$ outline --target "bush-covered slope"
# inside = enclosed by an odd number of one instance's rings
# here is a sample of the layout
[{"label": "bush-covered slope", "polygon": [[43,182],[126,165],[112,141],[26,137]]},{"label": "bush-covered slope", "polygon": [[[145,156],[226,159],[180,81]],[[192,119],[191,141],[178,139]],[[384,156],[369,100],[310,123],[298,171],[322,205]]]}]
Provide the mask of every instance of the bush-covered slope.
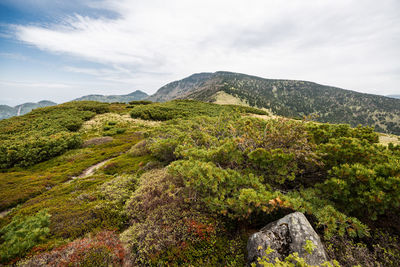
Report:
[{"label": "bush-covered slope", "polygon": [[[342,266],[397,266],[400,259],[400,229],[398,224],[400,211],[400,146],[392,144],[384,146],[378,143],[378,135],[370,128],[325,124],[281,118],[255,117],[253,113],[264,112],[251,108],[224,106],[194,101],[180,100],[163,103],[135,102],[128,105],[84,102],[58,106],[42,115],[41,123],[36,125],[46,132],[48,127],[64,130],[59,124],[67,118],[101,105],[107,108],[108,113],[98,114],[84,122],[74,133],[79,135],[84,144],[32,166],[9,169],[0,174],[0,259],[3,264],[17,262],[24,266],[72,265],[77,266],[161,266],[172,265],[195,266],[244,266],[246,257],[245,247],[249,235],[267,224],[293,211],[303,211],[321,237],[331,259],[337,259]],[[33,129],[26,115],[14,131],[21,136],[23,129]],[[86,172],[93,165],[99,166],[92,175]],[[29,139],[31,134],[27,131],[24,139]],[[32,130],[32,137],[39,134]],[[9,137],[10,142],[17,141]]]},{"label": "bush-covered slope", "polygon": [[165,103],[156,103],[144,105],[136,105],[131,111],[132,118],[140,118],[146,120],[150,120],[163,121],[180,118],[187,118],[205,115],[212,117],[219,116],[222,112],[229,113],[235,112],[252,114],[267,115],[265,111],[256,108],[230,105],[220,105],[190,100],[176,100]]},{"label": "bush-covered slope", "polygon": [[64,152],[69,149],[78,147],[81,142],[80,136],[76,132],[80,127],[84,121],[88,120],[97,114],[107,112],[109,107],[100,103],[93,102],[77,103],[71,102],[60,106],[37,109],[25,116],[15,117],[0,121],[0,169],[9,168],[15,166],[28,166],[51,158]]},{"label": "bush-covered slope", "polygon": [[400,100],[376,95],[364,94],[329,86],[303,81],[266,79],[237,73],[223,72],[209,73],[196,74],[182,80],[171,83],[161,88],[150,98],[156,101],[165,101],[178,98],[190,98],[205,101],[213,102],[218,91],[222,91],[239,98],[250,105],[271,110],[275,114],[288,117],[299,117],[315,115],[316,121],[334,123],[346,123],[356,126],[360,124],[366,126],[373,126],[377,131],[391,133],[400,134]]}]

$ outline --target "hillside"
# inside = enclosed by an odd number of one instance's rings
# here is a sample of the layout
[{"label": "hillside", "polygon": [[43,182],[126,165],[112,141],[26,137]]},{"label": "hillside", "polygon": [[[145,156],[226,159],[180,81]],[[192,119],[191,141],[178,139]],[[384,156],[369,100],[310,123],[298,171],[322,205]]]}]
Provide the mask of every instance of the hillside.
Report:
[{"label": "hillside", "polygon": [[[251,235],[269,223],[296,211],[303,213],[319,236],[329,259],[336,264],[323,266],[397,266],[400,261],[400,165],[400,140],[393,137],[391,143],[379,144],[379,135],[370,128],[319,123],[303,120],[269,117],[265,111],[250,107],[230,105],[221,105],[191,100],[175,100],[163,103],[139,101],[128,104],[77,101],[35,110],[27,114],[0,121],[0,264],[27,266],[246,266],[247,257],[246,244]],[[280,259],[285,262],[302,261],[296,255],[291,254]],[[306,249],[313,253],[313,240],[304,241],[309,245]]]},{"label": "hillside", "polygon": [[30,102],[18,105],[14,107],[12,107],[5,105],[0,105],[0,120],[2,119],[9,118],[14,116],[23,115],[27,113],[28,113],[34,109],[42,107],[53,106],[58,104],[51,101],[44,100],[37,103],[32,103]]},{"label": "hillside", "polygon": [[110,103],[117,102],[127,103],[131,101],[136,101],[145,99],[149,95],[139,90],[137,90],[129,94],[123,95],[89,95],[83,96],[74,100],[75,101],[94,101]]},{"label": "hillside", "polygon": [[148,97],[147,99],[154,102],[163,102],[171,100],[185,97],[194,91],[204,86],[206,82],[214,77],[214,73],[197,73],[199,74],[194,74],[184,79],[177,81],[172,82],[160,88],[155,94]]},{"label": "hillside", "polygon": [[[138,90],[126,95],[88,95],[80,97],[73,101],[94,101],[110,103],[117,102],[127,103],[131,101],[136,101],[145,99],[149,95],[139,90]],[[44,100],[37,103],[29,102],[12,107],[5,105],[0,105],[0,120],[8,118],[15,116],[23,115],[28,113],[34,109],[42,107],[45,107],[57,105],[58,104],[51,101]]]},{"label": "hillside", "polygon": [[373,126],[376,131],[396,134],[400,134],[400,100],[382,96],[360,93],[352,91],[305,81],[285,80],[268,79],[236,73],[225,72],[195,74],[184,79],[170,83],[162,87],[152,96],[147,99],[155,101],[167,101],[172,99],[187,98],[211,102],[215,101],[218,92],[223,92],[239,99],[240,101],[256,107],[268,109],[274,114],[287,117],[302,117],[312,115],[314,119],[321,122],[340,123],[348,123],[354,126],[360,124],[366,126]]}]

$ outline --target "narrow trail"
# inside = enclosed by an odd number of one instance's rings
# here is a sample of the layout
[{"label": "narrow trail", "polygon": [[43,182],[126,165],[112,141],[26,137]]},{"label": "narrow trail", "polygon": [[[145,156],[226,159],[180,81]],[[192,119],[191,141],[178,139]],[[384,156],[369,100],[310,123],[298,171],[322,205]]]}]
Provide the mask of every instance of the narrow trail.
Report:
[{"label": "narrow trail", "polygon": [[[78,179],[87,177],[91,175],[99,168],[103,166],[108,162],[117,157],[113,157],[108,159],[107,159],[93,165],[83,171],[79,176],[75,176],[70,179],[71,180],[66,181],[66,183],[70,183],[75,180]],[[5,217],[10,213],[12,209],[6,209],[8,210],[1,211],[0,214],[0,219]],[[45,188],[49,190],[52,188],[50,187],[49,188]]]},{"label": "narrow trail", "polygon": [[76,179],[83,178],[84,178],[91,175],[98,169],[106,164],[106,163],[115,158],[115,157],[105,160],[100,162],[96,164],[91,166],[83,171],[79,176],[73,176],[71,180],[67,181],[70,182]]},{"label": "narrow trail", "polygon": [[5,210],[1,212],[0,213],[0,218],[3,218],[12,210],[10,209],[6,210]]}]

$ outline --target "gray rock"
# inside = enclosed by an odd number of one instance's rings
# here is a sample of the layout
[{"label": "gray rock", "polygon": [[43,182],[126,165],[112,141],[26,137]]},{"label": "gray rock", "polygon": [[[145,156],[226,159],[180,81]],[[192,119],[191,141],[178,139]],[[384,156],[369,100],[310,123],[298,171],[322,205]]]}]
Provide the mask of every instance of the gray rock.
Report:
[{"label": "gray rock", "polygon": [[[295,212],[288,215],[275,222],[270,223],[264,227],[258,232],[253,234],[249,239],[247,244],[248,260],[248,264],[257,263],[257,258],[261,258],[266,255],[265,250],[270,246],[274,251],[267,256],[270,260],[271,263],[275,263],[275,259],[278,258],[282,260],[290,254],[296,252],[298,253],[300,257],[304,258],[309,265],[319,265],[327,260],[327,256],[319,237],[303,214],[299,212]],[[313,241],[315,249],[310,255],[304,248],[307,240]]]}]

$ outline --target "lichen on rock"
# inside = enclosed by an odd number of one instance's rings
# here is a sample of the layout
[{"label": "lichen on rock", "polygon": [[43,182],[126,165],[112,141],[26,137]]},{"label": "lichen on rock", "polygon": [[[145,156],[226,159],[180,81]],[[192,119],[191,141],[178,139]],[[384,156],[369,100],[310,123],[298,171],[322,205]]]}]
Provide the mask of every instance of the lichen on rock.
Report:
[{"label": "lichen on rock", "polygon": [[[298,253],[299,257],[304,258],[307,263],[311,265],[319,265],[328,260],[327,259],[326,253],[319,237],[303,214],[299,212],[294,212],[284,217],[277,221],[269,223],[258,232],[255,233],[249,238],[247,246],[248,258],[248,264],[254,263],[258,264],[256,259],[266,257],[274,264],[276,258],[283,260],[289,255],[296,252]],[[314,245],[314,249],[311,254],[306,251],[307,240],[310,240]],[[273,251],[267,255],[265,251],[269,248],[273,250]]]}]

